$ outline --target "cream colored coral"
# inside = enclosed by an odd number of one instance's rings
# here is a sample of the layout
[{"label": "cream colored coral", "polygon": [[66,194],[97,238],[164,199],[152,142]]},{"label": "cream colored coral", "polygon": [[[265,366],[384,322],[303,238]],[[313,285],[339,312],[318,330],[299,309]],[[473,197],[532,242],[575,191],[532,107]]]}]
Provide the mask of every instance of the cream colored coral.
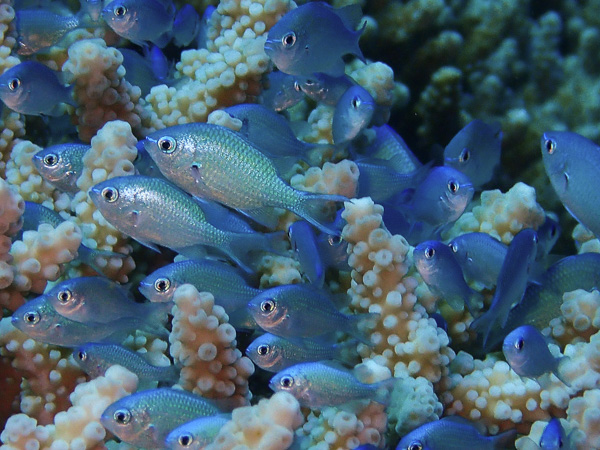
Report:
[{"label": "cream colored coral", "polygon": [[[9,259],[8,254],[11,244],[10,236],[14,235],[20,227],[20,220],[25,208],[23,199],[15,186],[11,185],[4,180],[0,178],[0,261],[6,261]],[[0,284],[0,289],[7,286]]]},{"label": "cream colored coral", "polygon": [[564,378],[567,379],[573,388],[578,391],[595,388],[600,385],[600,332],[597,331],[590,339],[589,342],[576,342],[565,346],[564,354],[569,358],[560,364],[560,370]]},{"label": "cream colored coral", "polygon": [[511,242],[514,235],[524,228],[532,228],[536,229],[545,221],[545,214],[542,208],[536,201],[535,189],[519,181],[509,191],[504,194],[499,190],[485,191],[481,193],[480,204],[472,208],[472,212],[465,213],[459,218],[451,229],[443,238],[450,239],[468,232],[485,232],[507,244]]},{"label": "cream colored coral", "polygon": [[76,121],[80,139],[84,142],[89,142],[94,135],[109,121],[120,120],[127,121],[136,134],[140,136],[147,132],[142,123],[147,114],[141,105],[141,92],[139,87],[133,86],[125,79],[125,70],[122,64],[123,59],[122,55],[117,49],[107,46],[103,39],[87,39],[73,43],[68,50],[69,58],[61,68],[74,83],[74,95],[78,105],[76,109]]},{"label": "cream colored coral", "polygon": [[119,366],[113,366],[107,370],[105,375],[85,383],[78,385],[70,396],[72,406],[66,411],[58,413],[55,417],[53,425],[37,425],[37,421],[24,414],[20,414],[10,417],[0,437],[5,445],[0,448],[4,450],[39,449],[78,449],[95,448],[103,442],[106,436],[106,431],[99,421],[101,415],[108,406],[123,397],[136,391],[138,379],[136,375]]},{"label": "cream colored coral", "polygon": [[574,441],[577,449],[585,449],[600,448],[600,389],[596,388],[585,391],[582,396],[573,398],[569,403],[567,410],[567,420],[574,426],[580,429],[584,433],[577,433],[574,437]]},{"label": "cream colored coral", "polygon": [[12,0],[2,0],[0,3],[0,73],[4,72],[8,69],[20,63],[20,61],[17,57],[10,55],[16,44],[16,34],[14,18],[15,18],[15,12]]},{"label": "cream colored coral", "polygon": [[226,423],[221,429],[211,445],[206,446],[206,450],[248,450],[252,449],[271,450],[285,450],[291,446],[294,436],[294,431],[302,425],[304,421],[298,401],[290,394],[285,392],[279,392],[266,399],[260,400],[257,405],[237,408],[232,412],[232,420]]},{"label": "cream colored coral", "polygon": [[573,230],[572,237],[578,250],[578,254],[592,252],[600,253],[600,242],[594,235],[594,234],[582,225],[578,223]]},{"label": "cream colored coral", "polygon": [[282,285],[300,283],[302,279],[300,271],[300,266],[298,260],[291,257],[281,255],[267,254],[261,258],[258,270],[261,274],[260,283],[260,288],[265,288]]},{"label": "cream colored coral", "polygon": [[324,104],[319,104],[316,108],[311,111],[307,120],[309,127],[299,133],[298,138],[309,143],[322,144],[333,144],[332,129],[332,125],[333,115],[335,108],[332,106]]},{"label": "cream colored coral", "polygon": [[562,315],[550,321],[551,336],[563,346],[569,343],[573,343],[579,340],[587,341],[595,333],[600,329],[600,293],[596,290],[590,292],[580,289],[570,292],[563,293],[563,301],[560,307]]},{"label": "cream colored coral", "polygon": [[6,164],[14,146],[25,133],[23,116],[7,108],[2,108],[0,115],[0,177],[5,178]]},{"label": "cream colored coral", "polygon": [[228,317],[223,308],[214,304],[214,297],[208,293],[199,293],[192,285],[186,284],[176,289],[173,299],[175,305],[172,311],[173,317],[173,329],[169,336],[170,352],[176,364],[182,366],[179,383],[183,388],[208,398],[227,399],[231,405],[242,406],[247,404],[250,397],[248,386],[248,378],[254,371],[253,363],[236,348],[236,331],[228,322]]},{"label": "cream colored coral", "polygon": [[146,98],[152,117],[152,126],[156,129],[183,123],[206,121],[208,114],[215,109],[250,101],[258,96],[261,90],[260,79],[270,68],[270,61],[263,49],[268,30],[288,11],[296,5],[292,0],[263,0],[245,1],[227,0],[221,1],[209,20],[207,30],[207,45],[205,49],[183,51],[177,67],[177,77],[188,77],[189,81],[181,84],[176,88],[164,86],[155,87]]},{"label": "cream colored coral", "polygon": [[369,92],[379,107],[392,108],[395,97],[394,92],[396,88],[394,81],[394,73],[392,68],[386,64],[381,62],[370,62],[366,64],[356,58],[347,68],[350,77]]},{"label": "cream colored coral", "polygon": [[335,164],[326,162],[322,168],[314,167],[309,168],[305,174],[298,174],[293,176],[291,180],[291,186],[297,189],[317,193],[342,195],[348,198],[353,198],[356,194],[358,183],[359,170],[355,163],[350,160],[343,160]]}]

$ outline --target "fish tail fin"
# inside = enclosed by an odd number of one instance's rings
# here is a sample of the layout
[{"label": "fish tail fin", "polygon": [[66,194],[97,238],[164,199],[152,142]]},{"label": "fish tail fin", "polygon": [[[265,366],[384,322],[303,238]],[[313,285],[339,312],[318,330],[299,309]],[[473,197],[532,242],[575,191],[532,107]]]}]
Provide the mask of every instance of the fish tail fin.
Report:
[{"label": "fish tail fin", "polygon": [[494,316],[488,311],[480,316],[471,323],[470,328],[471,329],[483,335],[482,347],[485,348],[494,320]]},{"label": "fish tail fin", "polygon": [[161,372],[160,380],[171,384],[175,384],[179,381],[180,375],[180,370],[174,365],[169,365],[171,366],[166,366],[162,368]]},{"label": "fish tail fin", "polygon": [[314,194],[299,190],[300,194],[295,206],[291,210],[321,230],[328,234],[339,236],[341,232],[328,223],[331,210],[330,202],[343,202],[349,199],[340,195]]},{"label": "fish tail fin", "polygon": [[348,340],[334,345],[335,351],[336,351],[335,358],[336,359],[349,366],[354,367],[357,363],[357,359],[358,355],[357,350],[358,339],[353,338]]},{"label": "fish tail fin", "polygon": [[398,379],[393,377],[381,381],[374,384],[374,394],[372,400],[385,406],[389,405],[391,398],[391,393]]},{"label": "fish tail fin", "polygon": [[141,329],[156,336],[168,338],[169,332],[164,325],[172,308],[172,302],[167,302],[165,303],[148,303],[144,305],[148,308],[147,317],[143,320],[143,324]]},{"label": "fish tail fin", "polygon": [[371,341],[370,337],[372,329],[381,315],[377,313],[366,313],[364,314],[357,314],[349,316],[350,320],[350,326],[348,333],[350,334],[361,342],[372,347],[373,343]]},{"label": "fish tail fin", "polygon": [[278,242],[282,241],[284,234],[283,232],[265,233],[255,233],[236,233],[232,234],[232,238],[229,243],[227,253],[245,272],[252,273],[255,271],[250,267],[253,260],[251,253],[259,251],[281,253],[277,250]]},{"label": "fish tail fin", "polygon": [[[99,274],[102,275],[106,275],[103,269],[107,264],[108,260],[112,258],[117,258],[122,260],[128,256],[117,252],[99,250],[90,248],[84,245],[80,245],[78,249],[78,257],[80,261],[87,265]],[[98,262],[102,260],[102,265]]]}]

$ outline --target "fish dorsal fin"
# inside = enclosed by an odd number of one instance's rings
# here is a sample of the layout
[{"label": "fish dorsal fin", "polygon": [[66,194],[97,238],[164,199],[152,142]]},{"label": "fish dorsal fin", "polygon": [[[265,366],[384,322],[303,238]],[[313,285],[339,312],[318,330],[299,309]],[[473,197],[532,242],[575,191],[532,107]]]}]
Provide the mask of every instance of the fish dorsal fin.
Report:
[{"label": "fish dorsal fin", "polygon": [[359,26],[363,18],[363,14],[360,5],[356,4],[353,4],[334,10],[336,14],[340,17],[345,27],[350,30],[355,31]]}]

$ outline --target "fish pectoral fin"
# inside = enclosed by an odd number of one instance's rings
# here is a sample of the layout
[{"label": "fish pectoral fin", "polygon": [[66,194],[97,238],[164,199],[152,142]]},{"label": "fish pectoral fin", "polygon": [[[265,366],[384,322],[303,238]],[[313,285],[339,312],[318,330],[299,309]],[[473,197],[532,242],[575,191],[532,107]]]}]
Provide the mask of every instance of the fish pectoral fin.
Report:
[{"label": "fish pectoral fin", "polygon": [[161,253],[159,249],[155,244],[137,239],[133,238],[142,245],[155,251],[158,253]]},{"label": "fish pectoral fin", "polygon": [[201,185],[206,186],[205,182],[203,181],[202,172],[202,167],[203,169],[202,163],[197,161],[193,161],[190,167],[191,173],[196,183]]},{"label": "fish pectoral fin", "polygon": [[134,210],[129,213],[130,222],[133,227],[137,227],[139,225],[140,221],[140,211]]}]

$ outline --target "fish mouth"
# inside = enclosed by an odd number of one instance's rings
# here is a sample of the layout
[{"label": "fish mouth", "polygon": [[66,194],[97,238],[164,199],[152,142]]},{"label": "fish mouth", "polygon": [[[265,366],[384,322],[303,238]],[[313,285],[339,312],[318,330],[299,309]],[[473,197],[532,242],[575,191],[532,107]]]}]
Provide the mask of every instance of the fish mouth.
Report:
[{"label": "fish mouth", "polygon": [[264,45],[264,48],[265,52],[274,52],[276,48],[276,43],[273,41],[267,40]]}]

